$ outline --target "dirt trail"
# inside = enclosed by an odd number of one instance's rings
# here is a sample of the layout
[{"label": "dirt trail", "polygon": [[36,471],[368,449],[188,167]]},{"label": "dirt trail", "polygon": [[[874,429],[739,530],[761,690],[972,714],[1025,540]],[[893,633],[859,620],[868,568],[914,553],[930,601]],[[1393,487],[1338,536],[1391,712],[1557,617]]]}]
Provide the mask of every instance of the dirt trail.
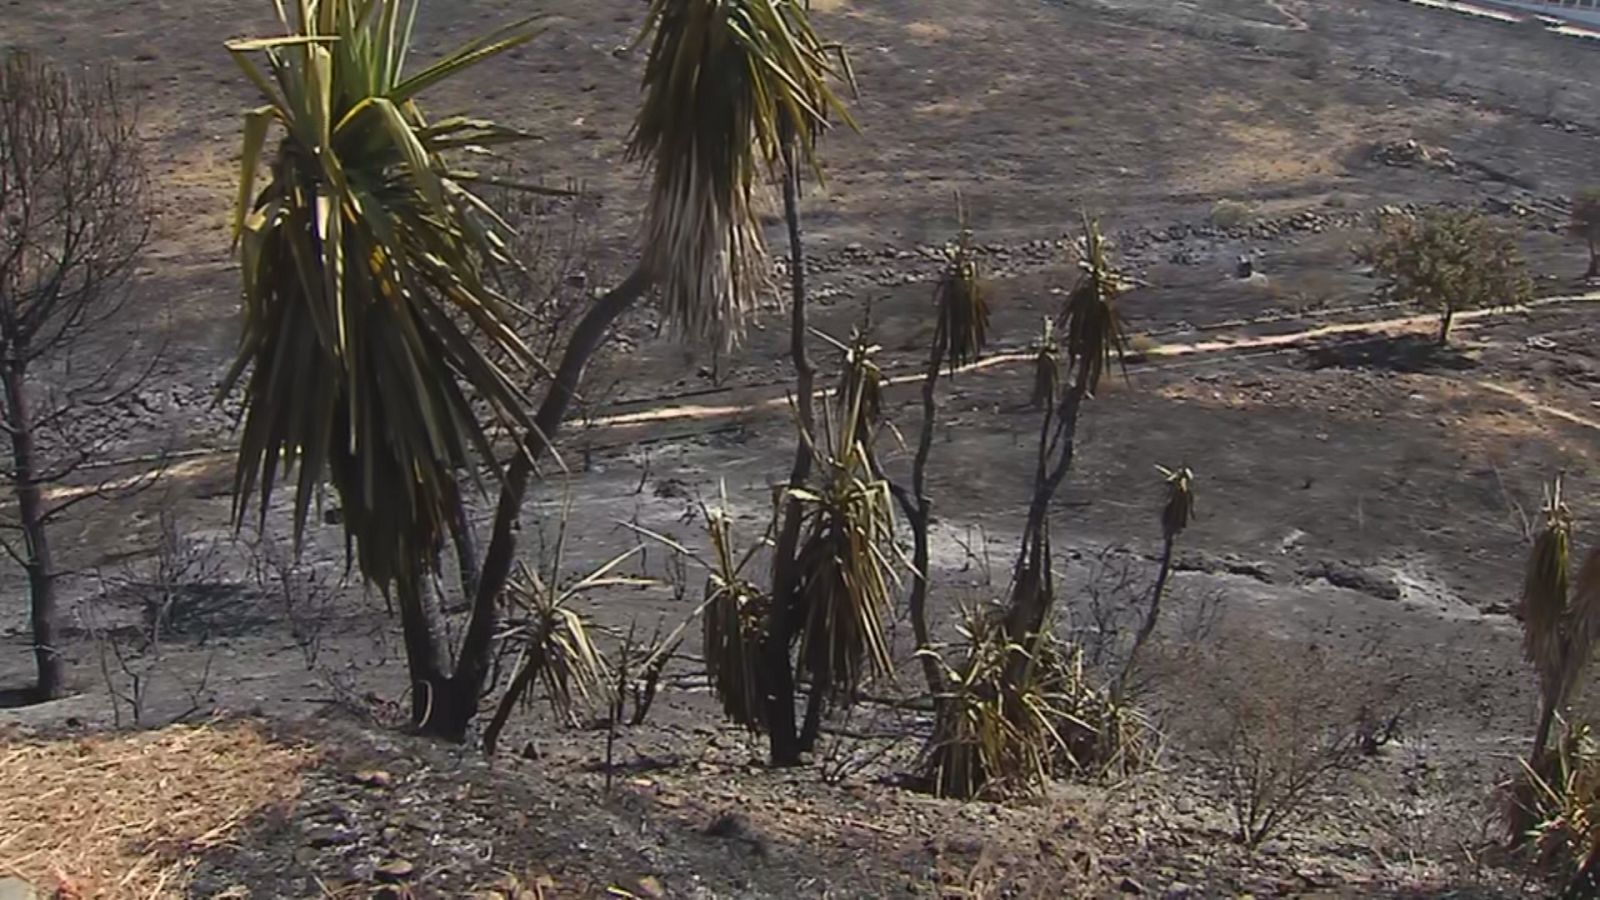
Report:
[{"label": "dirt trail", "polygon": [[[1322,338],[1350,335],[1393,335],[1437,326],[1437,315],[1420,314],[1357,322],[1336,323],[1285,333],[1160,344],[1142,352],[1142,362],[1130,363],[1130,368],[1159,369],[1171,367],[1159,361],[1199,357],[1226,358],[1250,351],[1296,349]],[[785,407],[791,399],[786,385],[737,386],[696,392],[692,395],[633,402],[646,408],[595,418],[593,426],[605,428],[630,428],[670,422],[701,421],[741,416]],[[1600,292],[1544,297],[1524,306],[1459,312],[1455,318],[1458,331],[1473,323],[1544,308],[1600,301]],[[1032,352],[1001,352],[961,368],[959,372],[973,372],[1028,363],[1034,358]],[[908,365],[887,372],[884,381],[886,387],[919,383],[923,376],[919,365]],[[727,397],[723,403],[707,403],[702,399],[713,392]],[[1583,425],[1589,422],[1551,408],[1552,414],[1561,414]]]}]

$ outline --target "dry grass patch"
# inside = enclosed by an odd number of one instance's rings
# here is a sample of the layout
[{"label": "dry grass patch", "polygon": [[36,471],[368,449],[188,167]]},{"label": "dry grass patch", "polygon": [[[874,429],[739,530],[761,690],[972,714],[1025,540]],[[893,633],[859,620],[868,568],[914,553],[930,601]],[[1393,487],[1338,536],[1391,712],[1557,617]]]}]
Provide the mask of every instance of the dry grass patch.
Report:
[{"label": "dry grass patch", "polygon": [[314,759],[311,749],[277,744],[251,722],[172,727],[157,731],[66,739],[6,739],[0,753],[0,874],[17,876],[66,896],[147,897],[182,896],[197,854],[225,843],[263,809],[294,799],[300,791],[299,771]]}]

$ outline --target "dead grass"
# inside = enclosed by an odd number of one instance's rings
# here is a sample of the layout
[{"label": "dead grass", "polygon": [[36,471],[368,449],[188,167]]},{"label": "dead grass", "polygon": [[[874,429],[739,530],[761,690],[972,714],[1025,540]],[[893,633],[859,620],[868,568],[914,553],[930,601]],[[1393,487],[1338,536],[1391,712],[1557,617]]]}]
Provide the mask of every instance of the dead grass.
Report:
[{"label": "dead grass", "polygon": [[252,722],[169,727],[158,731],[51,740],[8,737],[0,751],[0,874],[12,875],[67,897],[182,897],[195,858],[203,851],[224,844],[255,814],[299,795],[299,771],[314,759],[312,749],[275,743]]}]

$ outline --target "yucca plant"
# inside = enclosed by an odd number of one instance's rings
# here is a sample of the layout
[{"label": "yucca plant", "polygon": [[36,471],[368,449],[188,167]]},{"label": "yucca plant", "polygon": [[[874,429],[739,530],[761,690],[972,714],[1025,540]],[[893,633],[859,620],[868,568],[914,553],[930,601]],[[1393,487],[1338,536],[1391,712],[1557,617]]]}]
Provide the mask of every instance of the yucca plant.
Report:
[{"label": "yucca plant", "polygon": [[704,510],[712,552],[712,566],[706,577],[703,628],[703,653],[710,684],[729,719],[754,731],[764,730],[764,698],[761,685],[759,662],[762,633],[771,611],[770,599],[742,573],[759,544],[740,554],[736,545],[732,518],[727,512],[725,508]]},{"label": "yucca plant", "polygon": [[[1054,597],[1049,534],[1048,509],[1074,460],[1076,430],[1083,402],[1095,395],[1106,369],[1122,359],[1124,344],[1116,301],[1132,284],[1112,265],[1108,246],[1093,218],[1083,215],[1083,237],[1077,242],[1080,276],[1066,298],[1053,328],[1048,325],[1036,361],[1036,395],[1040,394],[1042,383],[1048,375],[1053,402],[1044,408],[1038,440],[1033,495],[1013,576],[1008,627],[1012,639],[1020,642],[1044,624]],[[1058,388],[1047,369],[1056,361],[1048,349],[1053,332],[1064,333],[1065,369],[1072,374],[1072,383]]]},{"label": "yucca plant", "polygon": [[[872,434],[862,429],[872,380],[864,375],[847,380],[847,392],[835,405],[831,441],[816,448],[816,468],[824,475],[816,486],[789,489],[788,496],[802,505],[803,532],[794,563],[793,593],[787,598],[799,627],[799,663],[810,676],[812,687],[805,723],[799,738],[802,749],[814,746],[824,706],[830,696],[851,703],[865,677],[893,672],[885,629],[898,552],[894,542],[893,502],[888,484],[879,474],[871,453]],[[860,370],[867,362],[863,354],[852,364]]]},{"label": "yucca plant", "polygon": [[1059,321],[1064,337],[1065,350],[1075,378],[1074,386],[1088,396],[1093,396],[1105,371],[1115,362],[1120,362],[1127,345],[1115,301],[1133,285],[1110,262],[1107,243],[1101,234],[1097,223],[1084,213],[1082,225],[1084,232],[1077,245],[1081,275],[1067,296]]},{"label": "yucca plant", "polygon": [[[651,0],[644,37],[652,43],[644,77],[645,100],[630,140],[630,155],[655,165],[645,228],[645,267],[660,284],[666,317],[679,331],[731,343],[768,286],[768,260],[757,215],[760,170],[782,171],[786,219],[790,238],[791,348],[797,379],[797,410],[802,428],[789,485],[800,488],[811,476],[814,374],[806,354],[804,260],[799,217],[800,171],[807,167],[820,176],[815,144],[832,115],[853,127],[853,121],[828,82],[835,77],[854,87],[854,77],[842,48],[822,42],[811,26],[806,4],[795,0]],[[798,760],[792,708],[782,709],[782,698],[792,696],[788,656],[797,625],[779,611],[762,651],[771,686],[773,762],[787,765]],[[790,595],[802,513],[797,503],[787,503],[774,556],[773,597]]]},{"label": "yucca plant", "polygon": [[913,460],[910,491],[890,485],[905,514],[913,537],[912,580],[908,609],[929,695],[937,696],[944,692],[944,674],[932,646],[926,614],[930,567],[929,528],[932,502],[927,493],[926,475],[937,417],[937,386],[941,370],[946,368],[952,377],[958,369],[976,362],[988,343],[989,311],[987,292],[972,249],[972,236],[965,209],[957,195],[957,211],[960,228],[956,241],[945,249],[945,263],[935,287],[933,300],[935,327],[922,386],[922,418],[916,453]]},{"label": "yucca plant", "polygon": [[1563,479],[1558,475],[1546,488],[1542,524],[1534,539],[1526,565],[1522,603],[1525,659],[1534,666],[1538,677],[1543,706],[1535,741],[1534,758],[1541,756],[1553,716],[1557,710],[1566,661],[1565,620],[1568,616],[1572,519],[1563,499]]},{"label": "yucca plant", "polygon": [[624,564],[643,551],[642,544],[617,555],[575,579],[563,581],[563,575],[570,507],[564,505],[555,545],[545,572],[520,563],[505,592],[511,617],[496,643],[520,647],[509,681],[483,734],[484,753],[492,755],[512,712],[527,698],[527,690],[536,680],[545,686],[545,695],[555,715],[571,724],[576,724],[575,708],[594,694],[609,689],[613,682],[607,665],[593,639],[593,628],[586,617],[573,608],[574,601],[594,591],[621,586],[637,586],[652,583],[646,579],[616,574]]},{"label": "yucca plant", "polygon": [[960,231],[956,241],[945,249],[945,262],[935,287],[936,328],[933,343],[933,355],[942,358],[951,372],[977,361],[987,342],[990,315],[986,290],[972,246],[973,235],[966,218],[965,209],[960,208]]},{"label": "yucca plant", "polygon": [[1586,725],[1573,722],[1556,748],[1550,748],[1551,735],[1564,710],[1572,703],[1591,661],[1600,632],[1600,548],[1591,551],[1574,579],[1570,577],[1572,520],[1563,498],[1563,480],[1559,475],[1546,487],[1540,528],[1534,537],[1527,562],[1521,607],[1525,656],[1537,672],[1542,706],[1532,748],[1522,773],[1508,788],[1507,819],[1511,844],[1522,847],[1531,837],[1537,840],[1536,862],[1549,863],[1550,835],[1584,844],[1582,877],[1590,879],[1597,856],[1592,849],[1595,835],[1587,829],[1575,830],[1576,815],[1592,815],[1596,798],[1592,787],[1597,769]]},{"label": "yucca plant", "polygon": [[[523,22],[473,41],[414,73],[406,69],[414,7],[399,0],[299,0],[291,8],[276,4],[285,37],[229,42],[228,50],[266,102],[246,116],[235,230],[242,263],[244,323],[236,362],[223,380],[224,393],[244,379],[244,411],[235,483],[235,517],[242,519],[253,500],[265,517],[277,478],[297,465],[294,526],[297,543],[323,477],[330,478],[343,506],[343,524],[365,578],[399,597],[419,717],[441,675],[419,596],[460,502],[456,476],[476,459],[493,461],[486,421],[520,429],[532,426],[521,389],[495,358],[526,366],[532,357],[510,326],[509,303],[485,282],[484,271],[504,260],[498,218],[472,190],[478,176],[452,163],[452,153],[520,140],[523,134],[485,120],[459,117],[430,122],[416,103],[419,93],[531,38],[535,33]],[[275,128],[278,134],[260,191],[256,170]]]},{"label": "yucca plant", "polygon": [[849,426],[868,454],[872,452],[874,431],[882,420],[883,374],[873,358],[881,346],[871,343],[863,331],[858,329],[853,332],[849,344],[840,344],[828,339],[843,352],[844,362],[836,397],[839,410],[853,409],[856,418]]},{"label": "yucca plant", "polygon": [[770,531],[750,546],[740,550],[725,485],[720,486],[721,503],[717,506],[700,504],[711,552],[709,558],[673,538],[635,523],[622,523],[635,532],[661,544],[684,560],[692,561],[705,572],[702,603],[665,643],[670,643],[695,616],[702,616],[703,657],[710,685],[728,718],[756,733],[765,730],[765,695],[760,664],[763,641],[774,610],[771,600],[745,573],[752,559],[770,544]]},{"label": "yucca plant", "polygon": [[[263,509],[279,471],[298,463],[297,534],[324,473],[342,495],[349,538],[367,578],[397,588],[415,689],[413,709],[425,731],[462,740],[490,669],[499,597],[514,566],[517,516],[537,459],[549,451],[586,368],[616,319],[660,279],[670,280],[669,305],[694,330],[728,332],[726,306],[749,306],[751,259],[729,254],[750,246],[752,173],[758,160],[771,165],[781,128],[822,120],[828,52],[810,33],[802,9],[784,1],[657,0],[641,40],[653,37],[645,99],[631,143],[633,155],[656,168],[644,260],[625,280],[596,300],[573,329],[537,414],[528,417],[512,373],[499,370],[494,360],[525,366],[531,356],[510,331],[505,301],[485,286],[482,272],[501,261],[500,224],[471,186],[482,178],[449,162],[451,151],[488,147],[522,135],[473,117],[429,123],[416,106],[418,93],[531,37],[525,24],[477,40],[415,74],[404,69],[415,5],[401,0],[275,0],[285,36],[229,45],[267,104],[247,117],[239,220],[246,292],[246,333],[229,386],[249,373],[237,495],[245,503],[258,491]],[[446,678],[416,588],[428,574],[459,497],[452,476],[472,457],[492,463],[476,410],[520,435],[520,447],[505,466],[491,540],[485,550],[455,671]],[[256,193],[256,169],[275,122],[282,126],[266,189]],[[817,129],[794,129],[807,162]]]},{"label": "yucca plant", "polygon": [[1561,885],[1561,896],[1574,898],[1593,897],[1600,888],[1600,806],[1600,751],[1589,727],[1581,722],[1566,726],[1560,740],[1537,765],[1523,762],[1521,775],[1511,786],[1516,844],[1526,844],[1533,867],[1550,875]]},{"label": "yucca plant", "polygon": [[1535,535],[1527,562],[1521,608],[1524,631],[1524,654],[1538,674],[1541,697],[1541,713],[1532,753],[1532,762],[1536,767],[1543,756],[1553,722],[1560,709],[1569,704],[1592,659],[1600,628],[1600,549],[1590,552],[1574,581],[1570,576],[1572,519],[1563,498],[1563,479],[1558,476],[1546,487],[1541,528]]},{"label": "yucca plant", "polygon": [[1090,684],[1079,648],[1058,641],[1049,630],[1042,630],[1021,644],[1008,637],[1002,607],[967,611],[960,632],[966,647],[964,660],[946,673],[947,691],[939,698],[934,733],[919,762],[919,769],[936,795],[961,798],[1038,791],[1053,777],[1068,775],[1094,778],[1133,770],[1147,763],[1154,753],[1148,725],[1137,712],[1116,702],[1109,693]]},{"label": "yucca plant", "polygon": [[814,164],[816,127],[831,113],[849,116],[829,85],[835,59],[813,30],[802,6],[790,0],[651,0],[645,32],[652,43],[644,74],[645,98],[630,141],[629,155],[655,165],[645,230],[648,265],[659,283],[668,320],[685,333],[730,342],[770,285],[770,269],[759,219],[757,190],[762,170],[775,171],[791,140],[802,162]]}]

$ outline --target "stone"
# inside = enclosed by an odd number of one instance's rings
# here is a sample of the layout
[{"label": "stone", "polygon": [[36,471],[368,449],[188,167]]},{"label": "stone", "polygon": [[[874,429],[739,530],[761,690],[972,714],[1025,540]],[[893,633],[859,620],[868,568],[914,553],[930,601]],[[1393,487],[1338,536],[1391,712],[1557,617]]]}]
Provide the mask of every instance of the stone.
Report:
[{"label": "stone", "polygon": [[0,900],[38,900],[39,894],[29,882],[13,877],[0,878]]},{"label": "stone", "polygon": [[374,868],[374,877],[380,882],[394,884],[407,882],[412,878],[415,872],[415,865],[408,860],[396,857],[386,860]]},{"label": "stone", "polygon": [[375,769],[357,771],[351,778],[355,783],[363,786],[381,789],[388,789],[394,785],[394,776],[387,771]]},{"label": "stone", "polygon": [[313,848],[326,848],[349,845],[356,841],[356,835],[350,831],[338,828],[322,828],[309,833],[307,844]]}]

